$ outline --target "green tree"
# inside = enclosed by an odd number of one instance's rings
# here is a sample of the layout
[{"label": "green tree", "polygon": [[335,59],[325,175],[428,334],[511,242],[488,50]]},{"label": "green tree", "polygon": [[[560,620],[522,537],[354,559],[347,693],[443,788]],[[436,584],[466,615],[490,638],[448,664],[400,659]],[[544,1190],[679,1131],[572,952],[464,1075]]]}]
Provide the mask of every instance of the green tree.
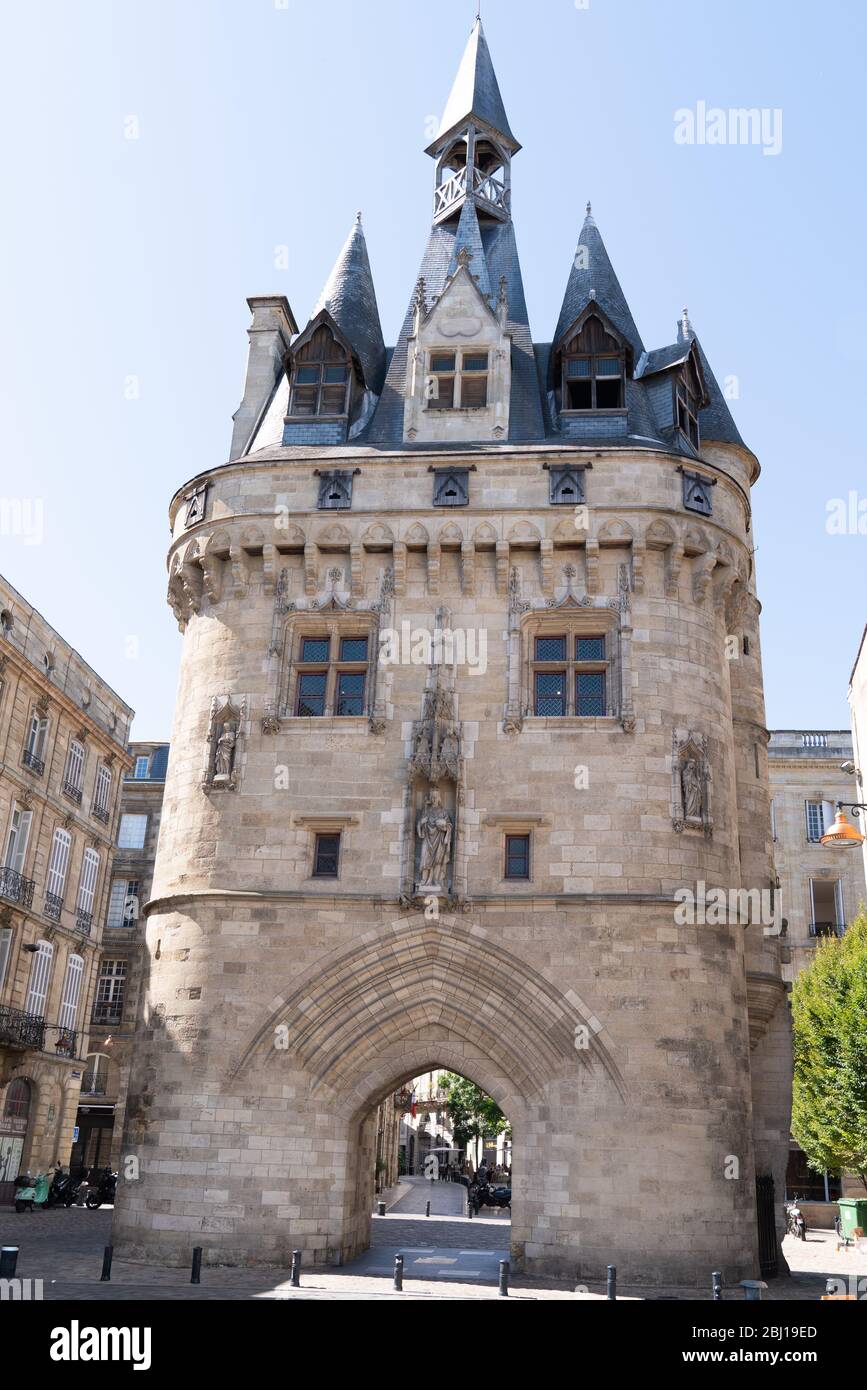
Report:
[{"label": "green tree", "polygon": [[510,1136],[509,1122],[494,1100],[468,1079],[451,1072],[443,1072],[440,1077],[440,1084],[446,1092],[448,1110],[456,1146],[463,1149],[467,1148],[472,1140],[505,1133]]},{"label": "green tree", "polygon": [[838,1174],[845,1170],[858,1173],[867,1191],[867,917],[863,910],[841,938],[827,938],[819,942],[813,962],[795,978],[792,995],[794,1042],[794,1071],[792,1132],[812,1169]]}]

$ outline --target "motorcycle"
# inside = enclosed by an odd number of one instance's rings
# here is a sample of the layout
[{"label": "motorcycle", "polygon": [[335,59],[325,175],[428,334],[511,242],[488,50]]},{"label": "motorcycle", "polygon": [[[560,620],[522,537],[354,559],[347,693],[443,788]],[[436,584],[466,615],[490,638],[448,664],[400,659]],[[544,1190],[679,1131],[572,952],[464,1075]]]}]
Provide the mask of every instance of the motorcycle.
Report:
[{"label": "motorcycle", "polygon": [[786,1203],[785,1209],[786,1213],[786,1233],[794,1236],[802,1241],[806,1241],[806,1223],[798,1205],[798,1200],[796,1196],[794,1199]]},{"label": "motorcycle", "polygon": [[75,1202],[81,1183],[73,1180],[71,1174],[59,1167],[55,1174],[45,1202],[46,1209],[57,1206],[71,1207]]},{"label": "motorcycle", "polygon": [[100,1173],[97,1185],[90,1186],[85,1199],[86,1205],[89,1209],[96,1209],[105,1204],[113,1205],[115,1200],[118,1174],[107,1168]]},{"label": "motorcycle", "polygon": [[489,1206],[493,1208],[511,1208],[511,1188],[504,1185],[495,1186],[489,1183],[472,1183],[469,1189],[468,1198],[477,1214],[483,1206]]}]

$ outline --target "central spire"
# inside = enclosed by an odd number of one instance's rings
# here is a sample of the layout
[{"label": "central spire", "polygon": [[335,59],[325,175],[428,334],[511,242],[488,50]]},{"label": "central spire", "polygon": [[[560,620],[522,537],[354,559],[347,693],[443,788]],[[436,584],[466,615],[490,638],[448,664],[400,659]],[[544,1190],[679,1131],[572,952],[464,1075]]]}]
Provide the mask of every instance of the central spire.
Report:
[{"label": "central spire", "polygon": [[511,158],[521,148],[510,128],[480,18],[476,19],[440,123],[439,133],[425,152],[437,160],[434,212],[434,222],[450,221],[469,202],[474,204],[480,216],[507,222],[510,217]]}]

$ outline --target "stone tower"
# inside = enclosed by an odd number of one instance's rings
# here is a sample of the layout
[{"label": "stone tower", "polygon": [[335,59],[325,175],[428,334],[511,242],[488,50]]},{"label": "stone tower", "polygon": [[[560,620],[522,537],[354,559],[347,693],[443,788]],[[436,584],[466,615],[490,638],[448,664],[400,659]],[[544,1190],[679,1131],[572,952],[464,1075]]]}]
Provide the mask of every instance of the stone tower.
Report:
[{"label": "stone tower", "polygon": [[480,22],[475,24],[430,155],[436,166],[432,228],[396,346],[385,347],[360,217],[353,226],[319,302],[300,331],[285,297],[252,298],[248,373],[228,461],[188,481],[172,499],[168,597],[185,638],[152,900],[147,908],[150,975],[125,1141],[142,1169],[118,1200],[116,1242],[124,1251],[182,1261],[200,1243],[211,1260],[286,1263],[297,1245],[309,1261],[342,1262],[367,1246],[373,1190],[372,1119],[377,1103],[413,1076],[441,1065],[467,1075],[497,1099],[514,1124],[513,1260],[527,1270],[595,1277],[613,1260],[629,1279],[706,1282],[712,1268],[734,1278],[757,1275],[756,1172],[782,1175],[787,1150],[786,1007],[774,928],[708,912],[685,922],[674,895],[698,886],[768,891],[772,879],[766,742],[750,501],[759,463],[742,441],[685,310],[673,344],[646,350],[588,206],[551,342],[532,340],[511,212],[511,166],[517,152]]}]

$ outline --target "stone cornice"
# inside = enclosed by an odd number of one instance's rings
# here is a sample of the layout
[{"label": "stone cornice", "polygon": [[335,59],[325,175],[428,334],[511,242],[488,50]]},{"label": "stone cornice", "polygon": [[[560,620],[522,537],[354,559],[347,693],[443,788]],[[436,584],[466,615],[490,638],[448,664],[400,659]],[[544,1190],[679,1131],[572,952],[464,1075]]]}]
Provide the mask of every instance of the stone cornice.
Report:
[{"label": "stone cornice", "polygon": [[[10,643],[3,643],[0,652],[8,658],[9,666],[14,668],[20,676],[26,677],[33,687],[51,703],[56,703],[72,721],[80,724],[95,741],[100,741],[121,763],[124,768],[132,768],[133,760],[126,750],[126,746],[115,738],[113,734],[93,718],[85,707],[77,703],[49,679]],[[119,703],[131,718],[134,711],[116,696]]]}]

